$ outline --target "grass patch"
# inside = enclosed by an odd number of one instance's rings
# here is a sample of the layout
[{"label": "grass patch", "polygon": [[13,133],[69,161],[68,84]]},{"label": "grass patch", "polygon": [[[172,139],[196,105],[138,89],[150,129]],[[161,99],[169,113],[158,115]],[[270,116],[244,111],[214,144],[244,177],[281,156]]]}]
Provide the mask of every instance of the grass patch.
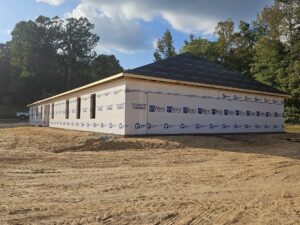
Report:
[{"label": "grass patch", "polygon": [[290,124],[286,124],[288,125],[285,125],[285,132],[296,133],[300,133],[300,124],[296,125],[298,124],[292,124],[294,125]]}]

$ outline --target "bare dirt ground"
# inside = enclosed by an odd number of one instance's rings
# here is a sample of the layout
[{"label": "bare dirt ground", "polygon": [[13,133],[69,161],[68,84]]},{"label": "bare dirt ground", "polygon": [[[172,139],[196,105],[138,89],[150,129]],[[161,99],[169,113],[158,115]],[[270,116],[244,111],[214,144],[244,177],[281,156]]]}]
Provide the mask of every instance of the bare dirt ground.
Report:
[{"label": "bare dirt ground", "polygon": [[149,224],[224,224],[251,224],[255,225],[264,224],[272,225],[279,224],[300,224],[300,133],[296,133],[299,127],[294,126],[289,133],[271,134],[216,135],[212,136],[199,135],[128,138],[89,133],[37,127],[0,128],[0,224]]}]

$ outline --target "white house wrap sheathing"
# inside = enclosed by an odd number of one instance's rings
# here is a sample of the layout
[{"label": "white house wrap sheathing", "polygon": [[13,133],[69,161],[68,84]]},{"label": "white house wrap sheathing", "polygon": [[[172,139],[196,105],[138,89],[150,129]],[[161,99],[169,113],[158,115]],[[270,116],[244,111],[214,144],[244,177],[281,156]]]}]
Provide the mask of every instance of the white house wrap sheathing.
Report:
[{"label": "white house wrap sheathing", "polygon": [[128,80],[126,84],[126,134],[170,134],[193,133],[224,133],[257,132],[282,132],[284,127],[284,99],[280,97],[275,97],[263,95],[258,95],[240,92],[226,91],[197,87],[185,86],[154,82],[149,82],[133,80]]},{"label": "white house wrap sheathing", "polygon": [[[92,131],[125,135],[154,134],[211,133],[271,132],[282,132],[284,123],[284,98],[276,96],[218,89],[150,81],[138,79],[122,79],[117,80],[88,88],[39,103],[30,105],[30,123],[35,124],[47,125],[54,127],[77,130]],[[91,94],[96,94],[96,112],[95,119],[90,119],[90,100]],[[81,96],[81,114],[80,119],[76,119],[76,99]],[[69,118],[66,119],[66,99],[69,99]],[[54,106],[54,118],[52,118],[52,102]]]},{"label": "white house wrap sheathing", "polygon": [[[49,126],[53,127],[76,130],[90,131],[119,134],[124,135],[125,133],[125,81],[115,81],[97,86],[56,98],[38,106],[39,110],[43,106],[50,105],[49,118]],[[90,119],[90,102],[91,94],[96,94],[96,114],[94,119]],[[43,119],[38,119],[34,116],[29,118],[31,124],[47,125]],[[80,119],[76,119],[76,112],[77,98],[81,97],[81,108]],[[69,99],[69,118],[66,120],[66,100]],[[54,105],[54,118],[52,118],[52,102]],[[36,107],[37,106],[30,106],[30,111]],[[47,114],[44,110],[43,117]],[[37,118],[41,118],[40,114]]]}]

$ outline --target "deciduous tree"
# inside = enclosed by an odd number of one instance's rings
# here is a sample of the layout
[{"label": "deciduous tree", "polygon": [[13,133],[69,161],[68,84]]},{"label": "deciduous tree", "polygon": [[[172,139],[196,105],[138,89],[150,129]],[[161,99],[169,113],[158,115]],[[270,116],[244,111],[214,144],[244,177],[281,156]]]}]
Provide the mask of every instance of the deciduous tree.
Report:
[{"label": "deciduous tree", "polygon": [[114,55],[98,55],[92,62],[91,64],[90,73],[92,77],[92,80],[99,80],[105,78],[109,76],[114,75],[123,71],[123,69],[120,64],[119,62]]},{"label": "deciduous tree", "polygon": [[176,53],[175,49],[173,45],[173,39],[171,34],[169,30],[165,30],[167,31],[164,33],[162,38],[157,40],[156,45],[156,50],[154,53],[154,55],[155,61],[159,61],[176,55]]}]

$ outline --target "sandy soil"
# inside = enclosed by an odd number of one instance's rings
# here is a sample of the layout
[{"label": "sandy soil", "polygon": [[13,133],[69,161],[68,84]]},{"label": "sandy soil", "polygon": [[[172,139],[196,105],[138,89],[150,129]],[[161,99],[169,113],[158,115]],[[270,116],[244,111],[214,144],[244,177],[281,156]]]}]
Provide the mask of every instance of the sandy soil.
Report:
[{"label": "sandy soil", "polygon": [[142,138],[127,138],[84,132],[79,132],[37,127],[0,128],[0,224],[154,224],[227,224],[271,224],[300,224],[300,133],[202,136],[170,136]]}]

